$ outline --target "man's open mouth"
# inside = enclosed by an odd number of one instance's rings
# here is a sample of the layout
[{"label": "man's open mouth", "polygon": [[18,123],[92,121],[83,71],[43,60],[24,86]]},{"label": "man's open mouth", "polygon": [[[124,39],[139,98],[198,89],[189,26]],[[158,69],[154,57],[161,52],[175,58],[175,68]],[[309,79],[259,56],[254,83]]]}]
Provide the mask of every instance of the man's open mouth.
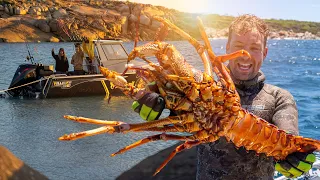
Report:
[{"label": "man's open mouth", "polygon": [[247,71],[252,67],[252,64],[248,64],[238,63],[238,66],[240,70]]}]

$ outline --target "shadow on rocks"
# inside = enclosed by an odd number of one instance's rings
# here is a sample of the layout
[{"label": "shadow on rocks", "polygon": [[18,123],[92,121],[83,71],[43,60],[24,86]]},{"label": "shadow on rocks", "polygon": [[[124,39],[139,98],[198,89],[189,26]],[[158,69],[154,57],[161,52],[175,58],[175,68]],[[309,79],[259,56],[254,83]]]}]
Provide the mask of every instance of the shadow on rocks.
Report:
[{"label": "shadow on rocks", "polygon": [[179,180],[192,180],[196,179],[196,168],[197,164],[196,147],[189,149],[183,151],[179,153],[160,171],[157,175],[153,177],[153,174],[156,170],[164,161],[177,146],[177,144],[165,149],[154,155],[148,157],[135,166],[120,175],[117,179],[118,180],[136,179],[143,180],[172,180],[170,179]]}]

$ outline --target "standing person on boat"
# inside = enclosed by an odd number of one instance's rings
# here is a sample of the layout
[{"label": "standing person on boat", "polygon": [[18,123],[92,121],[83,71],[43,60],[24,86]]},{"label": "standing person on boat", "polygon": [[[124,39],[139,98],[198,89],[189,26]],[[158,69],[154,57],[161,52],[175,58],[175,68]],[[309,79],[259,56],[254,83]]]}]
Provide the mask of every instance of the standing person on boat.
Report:
[{"label": "standing person on boat", "polygon": [[63,48],[60,48],[59,51],[58,55],[55,54],[54,49],[53,47],[52,51],[52,55],[56,62],[55,68],[56,72],[56,74],[66,74],[68,70],[69,66],[69,63],[67,58],[65,54],[65,52]]},{"label": "standing person on boat", "polygon": [[[243,108],[275,125],[280,129],[284,130],[294,135],[298,135],[298,114],[295,101],[292,95],[287,91],[274,85],[266,84],[264,75],[260,68],[268,53],[267,42],[267,38],[269,33],[267,24],[261,19],[253,15],[242,15],[235,19],[229,27],[229,35],[226,47],[226,52],[231,53],[243,49],[250,53],[251,58],[245,57],[240,57],[229,61],[228,67],[241,99],[241,104]],[[264,154],[257,155],[255,151],[248,151],[243,147],[238,148],[231,142],[229,142],[223,137],[212,143],[197,145],[197,157],[198,159],[196,176],[198,180],[217,179],[273,179],[275,169],[287,177],[297,177],[310,170],[316,159],[314,153],[295,153],[288,155],[285,160],[275,163],[272,157],[268,157]],[[148,121],[154,120],[158,118],[164,108],[164,99],[156,93],[148,93],[138,100],[134,102],[132,107],[134,111],[139,113],[142,118]]]},{"label": "standing person on boat", "polygon": [[81,47],[79,43],[76,43],[75,46],[76,51],[74,55],[72,57],[71,64],[75,65],[74,66],[74,74],[77,75],[82,75],[84,74],[83,65],[84,54]]}]

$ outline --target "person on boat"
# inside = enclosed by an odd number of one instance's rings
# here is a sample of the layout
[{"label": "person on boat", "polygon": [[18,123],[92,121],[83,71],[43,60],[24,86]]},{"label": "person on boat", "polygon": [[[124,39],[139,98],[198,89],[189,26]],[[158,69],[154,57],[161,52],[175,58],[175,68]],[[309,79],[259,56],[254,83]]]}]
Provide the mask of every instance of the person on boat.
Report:
[{"label": "person on boat", "polygon": [[69,63],[67,58],[65,54],[65,52],[63,48],[60,48],[59,51],[58,55],[55,54],[54,49],[53,47],[52,52],[52,57],[55,59],[56,63],[55,67],[56,73],[57,74],[66,74],[68,70],[69,66]]},{"label": "person on boat", "polygon": [[[246,14],[238,17],[233,21],[229,27],[229,34],[226,46],[226,52],[231,53],[243,49],[250,53],[251,58],[245,57],[239,57],[229,61],[228,67],[241,99],[241,105],[250,112],[258,116],[275,125],[280,129],[284,130],[294,135],[298,135],[298,114],[296,104],[294,98],[288,91],[273,85],[265,83],[265,76],[260,68],[268,52],[267,43],[267,39],[269,31],[266,23],[261,19],[253,15]],[[295,153],[288,155],[286,159],[275,163],[272,157],[268,157],[264,154],[257,155],[255,151],[248,151],[243,147],[237,148],[232,142],[228,142],[224,137],[223,137],[212,143],[202,144],[197,146],[197,172],[196,176],[198,180],[217,179],[273,179],[275,169],[287,177],[297,177],[310,170],[316,159],[314,153]],[[150,121],[158,119],[164,107],[164,99],[158,94],[154,92],[146,94],[136,101],[133,102],[132,108],[145,120]]]},{"label": "person on boat", "polygon": [[84,54],[81,47],[79,43],[76,43],[75,46],[76,51],[74,55],[72,57],[71,64],[75,65],[74,66],[74,74],[77,75],[82,75],[84,74],[83,65]]}]

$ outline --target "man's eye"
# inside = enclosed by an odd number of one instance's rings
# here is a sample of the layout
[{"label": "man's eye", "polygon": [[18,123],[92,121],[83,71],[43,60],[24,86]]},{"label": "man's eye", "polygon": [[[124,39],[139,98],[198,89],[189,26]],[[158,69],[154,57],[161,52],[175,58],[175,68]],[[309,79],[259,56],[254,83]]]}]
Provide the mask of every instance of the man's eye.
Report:
[{"label": "man's eye", "polygon": [[233,47],[238,48],[243,48],[243,46],[241,45],[236,45]]}]

